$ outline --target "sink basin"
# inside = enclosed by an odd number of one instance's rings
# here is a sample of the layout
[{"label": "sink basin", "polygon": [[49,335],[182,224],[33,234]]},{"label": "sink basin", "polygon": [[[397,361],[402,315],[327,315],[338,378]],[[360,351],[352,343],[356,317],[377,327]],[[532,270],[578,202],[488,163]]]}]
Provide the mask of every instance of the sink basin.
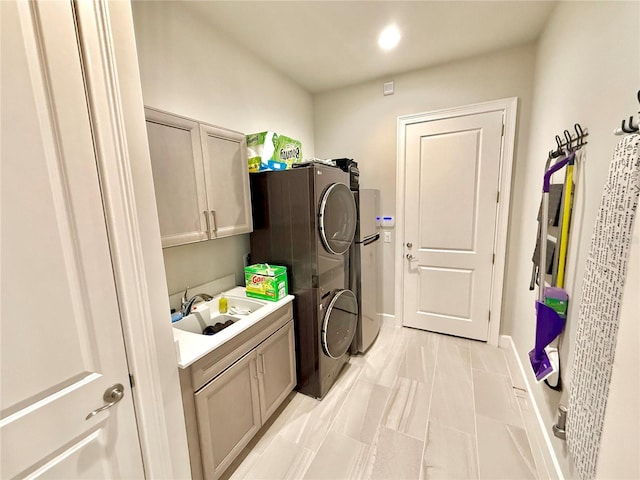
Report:
[{"label": "sink basin", "polygon": [[230,326],[234,323],[250,315],[265,306],[265,302],[258,300],[224,294],[226,295],[228,307],[228,312],[223,314],[218,312],[219,296],[204,304],[210,308],[206,312],[210,313],[210,318],[206,319],[200,314],[193,313],[172,324],[173,327],[187,332],[205,335],[212,335]]},{"label": "sink basin", "polygon": [[[263,307],[265,303],[261,301],[239,297],[225,295],[228,301],[228,313],[241,316],[248,315]],[[217,298],[212,301],[212,309],[217,310],[218,302]]]},{"label": "sink basin", "polygon": [[185,331],[198,334],[211,335],[224,328],[220,327],[224,324],[225,328],[241,319],[232,315],[222,314],[212,316],[208,321],[203,320],[201,316],[195,315],[189,315],[174,323],[171,325],[175,328]]},{"label": "sink basin", "polygon": [[[172,331],[177,353],[178,366],[183,370],[220,347],[235,339],[246,339],[246,332],[260,332],[264,330],[260,324],[266,319],[265,325],[272,325],[276,322],[280,322],[284,317],[278,317],[272,314],[277,310],[284,308],[283,312],[291,313],[293,296],[288,296],[276,302],[246,296],[244,287],[237,286],[223,292],[227,299],[228,311],[222,315],[218,310],[220,295],[216,295],[212,300],[194,304],[191,313],[180,320],[172,323]],[[203,334],[204,329],[229,322],[229,326],[212,335]]]}]

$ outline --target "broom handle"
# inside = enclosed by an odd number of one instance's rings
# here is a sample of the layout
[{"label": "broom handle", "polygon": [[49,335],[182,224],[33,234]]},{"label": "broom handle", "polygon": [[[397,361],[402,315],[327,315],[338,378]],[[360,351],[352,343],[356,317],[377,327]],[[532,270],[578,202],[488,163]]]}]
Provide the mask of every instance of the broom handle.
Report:
[{"label": "broom handle", "polygon": [[546,253],[547,249],[548,217],[548,213],[549,194],[547,190],[543,195],[542,204],[542,208],[540,242],[540,250],[539,273],[538,271],[539,279],[539,285],[538,300],[542,303],[544,303],[544,287],[546,278],[547,270]]},{"label": "broom handle", "polygon": [[543,184],[543,193],[548,193],[550,189],[550,184],[551,176],[559,170],[574,160],[575,156],[575,152],[571,152],[569,156],[558,162],[545,172]]},{"label": "broom handle", "polygon": [[567,172],[565,184],[565,193],[563,209],[562,226],[560,237],[560,245],[558,261],[558,272],[556,286],[560,288],[564,287],[566,259],[568,244],[568,239],[570,224],[572,206],[573,174],[574,167],[572,162],[567,168]]}]

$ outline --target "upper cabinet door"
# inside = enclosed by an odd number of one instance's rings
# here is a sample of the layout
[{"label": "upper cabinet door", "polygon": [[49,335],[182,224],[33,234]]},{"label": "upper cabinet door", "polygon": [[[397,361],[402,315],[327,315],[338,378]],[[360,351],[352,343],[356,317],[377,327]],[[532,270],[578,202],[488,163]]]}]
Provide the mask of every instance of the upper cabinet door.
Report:
[{"label": "upper cabinet door", "polygon": [[252,232],[252,218],[248,166],[246,148],[246,138],[244,134],[208,125],[200,124],[200,130],[201,134],[207,195],[211,219],[211,238],[219,238],[227,236]]},{"label": "upper cabinet door", "polygon": [[206,198],[199,125],[195,121],[149,108],[145,108],[146,122],[159,221],[163,248],[205,240],[209,239],[210,221]]}]

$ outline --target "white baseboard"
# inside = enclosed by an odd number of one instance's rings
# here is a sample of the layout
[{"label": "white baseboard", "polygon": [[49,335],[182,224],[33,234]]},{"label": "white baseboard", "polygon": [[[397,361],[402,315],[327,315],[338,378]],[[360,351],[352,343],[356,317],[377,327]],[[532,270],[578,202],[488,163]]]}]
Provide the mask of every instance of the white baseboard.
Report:
[{"label": "white baseboard", "polygon": [[394,314],[381,313],[382,319],[382,323],[385,325],[389,326],[394,325],[392,326],[400,327],[402,326],[402,322],[399,317]]},{"label": "white baseboard", "polygon": [[520,371],[521,378],[524,383],[532,407],[538,421],[539,427],[558,479],[564,480],[564,476],[561,469],[547,430],[547,426],[544,422],[536,401],[533,395],[532,387],[526,371],[521,362],[514,342],[511,336],[505,335],[501,335],[499,341],[499,346],[505,350],[508,350],[510,354],[514,356]]}]

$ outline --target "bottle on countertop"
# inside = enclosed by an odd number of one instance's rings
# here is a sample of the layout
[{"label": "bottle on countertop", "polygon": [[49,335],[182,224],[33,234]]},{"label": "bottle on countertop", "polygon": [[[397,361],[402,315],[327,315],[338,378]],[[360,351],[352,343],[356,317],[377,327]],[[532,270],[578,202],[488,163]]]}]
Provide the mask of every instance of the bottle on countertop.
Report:
[{"label": "bottle on countertop", "polygon": [[227,313],[228,309],[228,301],[226,297],[222,294],[219,300],[219,312],[222,313]]}]

